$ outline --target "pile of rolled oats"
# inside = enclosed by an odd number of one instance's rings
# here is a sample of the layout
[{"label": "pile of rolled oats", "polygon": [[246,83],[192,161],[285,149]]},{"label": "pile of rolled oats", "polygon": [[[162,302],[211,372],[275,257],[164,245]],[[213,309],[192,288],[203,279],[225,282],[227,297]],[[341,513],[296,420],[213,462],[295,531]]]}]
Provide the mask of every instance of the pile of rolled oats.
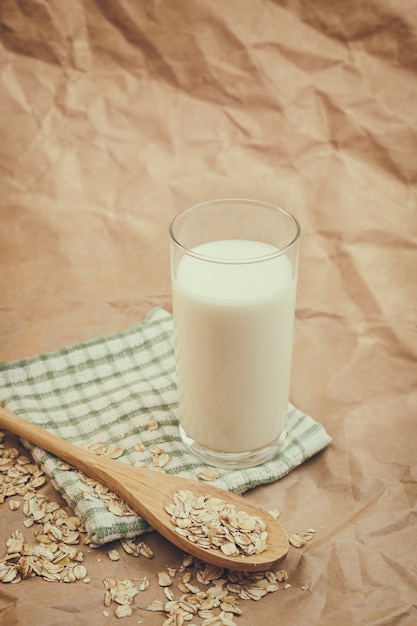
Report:
[{"label": "pile of rolled oats", "polygon": [[39,466],[33,463],[26,455],[22,455],[17,448],[11,447],[6,447],[4,443],[5,433],[0,430],[0,505],[4,502],[6,498],[12,498],[15,496],[22,496],[30,492],[34,492],[46,482],[46,478]]},{"label": "pile of rolled oats", "polygon": [[175,491],[173,498],[173,502],[165,507],[175,527],[175,531],[200,547],[207,549],[217,549],[229,556],[260,554],[266,549],[268,535],[265,522],[260,517],[250,515],[246,512],[237,510],[235,506],[219,498],[196,496],[190,491],[186,490]]},{"label": "pile of rolled oats", "polygon": [[287,581],[288,576],[285,570],[250,573],[236,572],[205,563],[195,559],[189,555],[185,555],[180,568],[176,584],[179,594],[173,592],[175,571],[168,576],[165,572],[161,572],[158,578],[165,597],[163,600],[155,600],[145,607],[147,611],[164,613],[165,619],[162,626],[181,626],[187,622],[191,626],[195,626],[197,620],[203,626],[235,626],[235,617],[241,615],[243,611],[241,601],[258,601],[268,594],[277,591],[280,583]]},{"label": "pile of rolled oats", "polygon": [[[112,601],[118,605],[115,611],[115,615],[117,618],[130,617],[133,612],[132,606],[133,600],[138,591],[138,590],[129,579],[117,580],[110,578],[106,578],[103,582],[105,588],[104,605],[106,607],[110,607]],[[106,610],[102,612],[106,616],[110,615]]]},{"label": "pile of rolled oats", "polygon": [[[23,500],[22,512],[26,518],[22,524],[27,528],[33,526],[34,543],[27,541],[21,531],[14,530],[6,542],[6,554],[0,561],[0,581],[4,583],[17,583],[26,578],[38,576],[48,581],[73,582],[80,580],[88,582],[87,571],[82,563],[84,556],[79,547],[85,532],[78,517],[71,515],[57,503],[49,501],[47,497],[36,492],[47,480],[42,470],[25,456],[20,454],[17,448],[4,446],[5,433],[0,430],[0,504],[8,497],[8,507],[13,511],[20,509]],[[22,500],[14,499],[19,495]]]},{"label": "pile of rolled oats", "polygon": [[69,545],[62,541],[49,541],[49,543],[34,543],[26,542],[23,534],[15,529],[6,543],[7,552],[5,556],[0,562],[0,582],[17,583],[26,578],[38,576],[49,582],[74,582],[79,579],[88,582],[86,568],[81,563],[84,557],[83,552],[76,547]]}]

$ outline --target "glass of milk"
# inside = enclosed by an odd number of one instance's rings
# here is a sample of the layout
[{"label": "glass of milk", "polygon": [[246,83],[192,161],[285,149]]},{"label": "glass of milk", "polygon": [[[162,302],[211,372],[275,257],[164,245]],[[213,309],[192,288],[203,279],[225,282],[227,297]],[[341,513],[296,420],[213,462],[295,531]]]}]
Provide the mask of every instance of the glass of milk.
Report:
[{"label": "glass of milk", "polygon": [[275,455],[286,438],[300,230],[298,222],[291,214],[269,203],[245,199],[221,199],[198,204],[179,214],[169,227],[170,240],[172,293],[178,396],[178,413],[181,438],[188,449],[204,463],[221,467],[242,468],[260,464]]}]

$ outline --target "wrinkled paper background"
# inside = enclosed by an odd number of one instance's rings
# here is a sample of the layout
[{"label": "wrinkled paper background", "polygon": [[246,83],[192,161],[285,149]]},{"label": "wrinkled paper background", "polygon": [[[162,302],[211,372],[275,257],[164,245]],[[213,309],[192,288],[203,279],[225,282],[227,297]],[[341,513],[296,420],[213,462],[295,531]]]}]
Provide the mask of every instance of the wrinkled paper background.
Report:
[{"label": "wrinkled paper background", "polygon": [[[300,551],[292,548],[285,564],[292,587],[243,606],[239,626],[283,622],[287,625],[412,625],[417,623],[416,512],[417,447],[416,286],[417,248],[417,6],[413,0],[388,1],[205,0],[96,0],[2,0],[0,4],[0,360],[16,359],[128,327],[156,305],[171,309],[167,228],[175,214],[194,203],[213,198],[236,196],[271,200],[297,215],[302,229],[291,402],[323,423],[334,441],[330,448],[275,484],[257,489],[248,496],[268,508],[280,508],[282,523],[289,533],[315,527],[317,537]],[[156,554],[152,561],[125,556],[111,563],[104,548],[85,554],[91,583],[57,584],[31,579],[15,585],[0,584],[0,623],[9,626],[39,623],[43,626],[119,623],[113,615],[103,617],[104,577],[139,579],[180,563],[181,554],[153,533],[148,540]],[[124,623],[162,624],[163,616],[143,610],[160,591],[155,581],[146,594],[136,595],[134,615]],[[12,530],[22,527],[23,513],[0,506],[0,554]],[[42,491],[57,498],[50,485]]]}]

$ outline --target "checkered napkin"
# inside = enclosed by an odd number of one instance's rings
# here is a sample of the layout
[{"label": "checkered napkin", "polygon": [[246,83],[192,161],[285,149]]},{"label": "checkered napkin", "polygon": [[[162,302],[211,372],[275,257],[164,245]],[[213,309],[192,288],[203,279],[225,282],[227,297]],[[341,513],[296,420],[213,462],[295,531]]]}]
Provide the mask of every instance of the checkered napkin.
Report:
[{"label": "checkered napkin", "polygon": [[[155,307],[143,321],[121,332],[73,345],[60,350],[17,361],[0,363],[0,399],[8,409],[77,445],[100,441],[109,446],[123,447],[124,453],[118,460],[129,464],[144,463],[152,466],[152,455],[149,446],[157,443],[171,457],[164,471],[193,478],[204,468],[184,447],[178,432],[172,317],[168,312]],[[77,471],[61,469],[58,458],[41,449],[24,442],[55,486],[82,521],[92,542],[101,544],[123,537],[131,537],[149,530],[147,523],[138,516],[113,514],[99,498],[84,498],[85,486]],[[331,441],[323,426],[290,405],[288,423],[288,435],[283,449],[271,460],[257,467],[241,470],[220,470],[215,484],[228,490],[241,493],[258,485],[275,481],[327,446]],[[143,443],[144,451],[138,451],[138,442]],[[148,427],[153,421],[159,426],[154,429]]]}]

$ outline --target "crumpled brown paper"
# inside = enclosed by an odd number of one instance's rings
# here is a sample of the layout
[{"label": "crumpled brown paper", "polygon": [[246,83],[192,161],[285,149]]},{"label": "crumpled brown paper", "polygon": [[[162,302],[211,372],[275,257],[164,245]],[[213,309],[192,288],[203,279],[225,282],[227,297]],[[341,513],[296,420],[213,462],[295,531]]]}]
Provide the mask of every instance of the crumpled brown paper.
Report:
[{"label": "crumpled brown paper", "polygon": [[[415,546],[416,542],[416,285],[417,13],[413,3],[380,1],[257,2],[132,2],[124,0],[72,3],[4,0],[0,5],[0,129],[0,359],[18,359],[127,327],[156,305],[171,308],[167,227],[174,214],[198,201],[237,195],[273,201],[296,214],[302,228],[291,401],[321,421],[334,439],[333,446],[276,484],[254,490],[249,496],[267,508],[280,508],[282,523],[289,533],[315,528],[315,538],[301,549],[292,548],[285,564],[291,586],[257,602],[241,601],[240,625],[275,623],[279,615],[288,626],[309,624],[410,625],[417,623]],[[83,551],[91,583],[53,584],[34,578],[14,585],[0,584],[0,622],[11,626],[37,622],[48,625],[116,623],[113,605],[103,617],[103,578],[151,579],[150,589],[135,596],[132,623],[163,624],[164,616],[144,610],[154,597],[163,598],[155,573],[182,561],[179,552],[154,535],[148,538],[156,556],[150,561],[122,554],[120,561],[110,562],[104,549]],[[6,540],[15,528],[31,536],[22,524],[24,515],[0,505],[0,559],[4,554]],[[50,485],[42,490],[54,500],[56,494]]]}]

